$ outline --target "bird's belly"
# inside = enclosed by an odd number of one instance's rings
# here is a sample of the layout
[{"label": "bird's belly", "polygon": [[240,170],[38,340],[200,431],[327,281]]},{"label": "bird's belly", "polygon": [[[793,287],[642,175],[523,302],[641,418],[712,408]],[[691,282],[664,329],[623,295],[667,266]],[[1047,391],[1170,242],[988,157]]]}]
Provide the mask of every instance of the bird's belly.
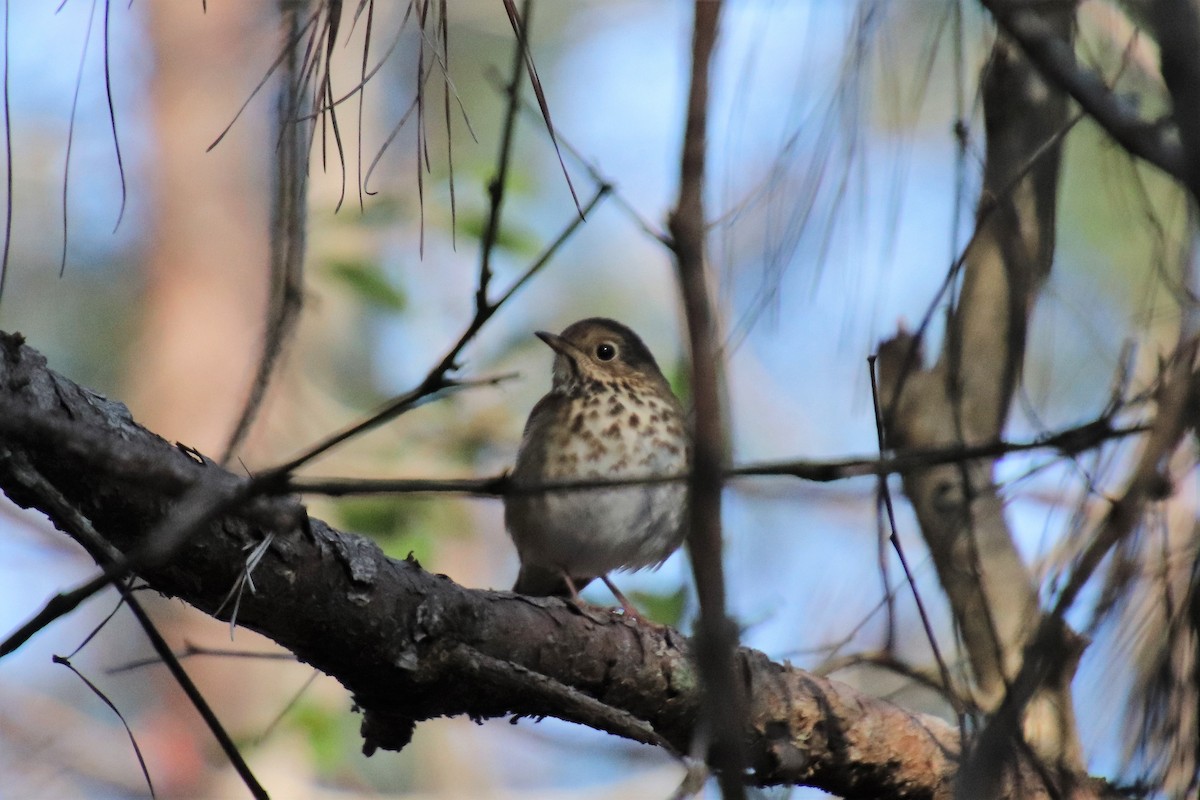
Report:
[{"label": "bird's belly", "polygon": [[551,493],[539,498],[531,498],[526,511],[540,520],[537,525],[529,527],[517,541],[523,560],[579,576],[597,576],[616,569],[635,569],[660,564],[679,544],[682,538],[685,488],[680,484],[654,485]]},{"label": "bird's belly", "polygon": [[[506,521],[523,561],[579,577],[595,577],[617,569],[636,569],[659,564],[682,543],[686,488],[682,482],[631,485],[613,488],[550,491],[509,497],[506,506]],[[646,446],[625,449],[618,459],[611,452],[598,459],[590,459],[582,445],[576,457],[548,465],[541,474],[530,474],[519,459],[513,478],[516,485],[555,481],[611,480],[681,473],[688,469],[684,450]]]}]

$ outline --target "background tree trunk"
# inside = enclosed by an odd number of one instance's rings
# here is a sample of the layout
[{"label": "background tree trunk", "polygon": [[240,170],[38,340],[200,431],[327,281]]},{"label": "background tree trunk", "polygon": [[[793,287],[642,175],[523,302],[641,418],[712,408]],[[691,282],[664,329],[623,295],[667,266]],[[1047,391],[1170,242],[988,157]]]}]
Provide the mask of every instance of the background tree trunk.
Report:
[{"label": "background tree trunk", "polygon": [[[998,35],[982,75],[987,148],[976,230],[962,259],[962,289],[951,310],[942,351],[933,367],[924,368],[919,340],[905,332],[881,346],[879,363],[888,445],[900,449],[979,444],[1000,439],[1020,377],[1031,312],[1053,261],[1061,138],[1070,125],[1065,93],[1047,83],[1011,40]],[[970,699],[985,712],[995,712],[1021,665],[1023,653],[1041,617],[1037,584],[1017,550],[994,479],[995,459],[904,473],[904,490],[913,505],[953,613],[971,669]],[[1053,687],[1046,687],[1025,714],[1025,737],[1039,754],[1071,775],[1083,770],[1070,687],[1080,646]],[[1073,30],[1073,6],[1062,4],[1041,13],[1056,35],[1070,42]]]}]

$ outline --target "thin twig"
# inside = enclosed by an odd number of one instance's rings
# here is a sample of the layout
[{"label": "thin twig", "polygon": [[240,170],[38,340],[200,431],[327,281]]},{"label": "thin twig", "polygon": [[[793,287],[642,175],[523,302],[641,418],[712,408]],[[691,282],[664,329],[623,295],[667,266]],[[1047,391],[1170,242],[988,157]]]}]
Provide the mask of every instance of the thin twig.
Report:
[{"label": "thin twig", "polygon": [[299,31],[286,42],[274,61],[269,67],[226,126],[206,149],[206,153],[212,151],[232,129],[235,124],[257,95],[267,84],[274,73],[286,59],[312,27],[316,25],[320,17],[321,9],[319,8],[308,16]]},{"label": "thin twig", "polygon": [[93,0],[85,33],[73,94],[67,129],[67,133],[63,172],[61,213],[62,231],[62,242],[59,277],[64,277],[68,255],[70,167],[73,149],[76,118],[87,55],[92,36],[92,29],[97,7],[97,0]]},{"label": "thin twig", "polygon": [[[758,463],[733,467],[724,471],[725,478],[772,476],[792,477],[813,482],[830,482],[858,477],[887,475],[1028,451],[1047,449],[1070,455],[1094,448],[1105,442],[1147,432],[1149,428],[1144,425],[1113,429],[1102,419],[1026,442],[1001,441],[977,445],[905,450],[902,454],[823,461],[795,460]],[[483,496],[501,496],[509,494],[608,488],[689,480],[690,472],[642,477],[549,481],[517,488],[510,485],[505,474],[488,477],[449,479],[292,478],[279,485],[278,491],[333,496],[424,493],[452,493]]]},{"label": "thin twig", "polygon": [[[116,586],[124,601],[136,618],[154,649],[201,717],[254,798],[265,800],[269,797],[255,777],[234,743],[199,690],[186,673],[130,588],[117,581]],[[15,479],[39,496],[55,522],[85,546],[91,556],[107,569],[123,559],[123,555],[96,531],[90,520],[76,508],[23,456],[9,455],[0,461]]]},{"label": "thin twig", "polygon": [[107,109],[118,175],[120,183],[120,203],[113,232],[119,228],[126,209],[128,194],[124,162],[117,125],[117,120],[112,88],[111,63],[111,34],[110,21],[112,0],[104,0],[103,35],[103,47],[104,75]]},{"label": "thin twig", "polygon": [[[959,728],[960,741],[964,751],[967,746],[966,714],[964,705],[955,690],[951,676],[938,644],[930,618],[898,536],[894,508],[886,476],[879,476],[879,487],[884,501],[889,529],[889,540],[897,556],[912,594],[925,634],[939,671],[946,695],[955,711]],[[882,455],[885,449],[885,431],[875,368],[875,356],[869,356],[868,363],[878,447]]]},{"label": "thin twig", "polygon": [[[178,652],[173,652],[173,656],[180,661],[195,657],[208,657],[231,658],[259,660],[280,660],[296,662],[298,657],[289,652],[270,652],[246,651],[198,646],[189,642],[185,642],[183,649]],[[133,660],[110,668],[106,672],[111,675],[161,664],[163,659],[157,656]]]},{"label": "thin twig", "polygon": [[507,100],[496,170],[488,185],[489,210],[481,241],[480,266],[475,301],[477,314],[488,306],[488,290],[491,278],[491,257],[499,234],[501,217],[518,109],[520,105],[520,78],[524,61],[524,46],[528,33],[532,11],[532,0],[525,0],[520,17],[519,25],[514,19],[514,38],[512,64],[506,90]]},{"label": "thin twig", "polygon": [[[610,179],[603,173],[598,165],[590,159],[559,129],[555,132],[563,150],[580,166],[584,169],[595,184],[611,187],[614,203],[647,235],[669,248],[671,244],[670,236],[638,210],[629,199],[624,196]],[[488,71],[485,75],[496,91],[506,93],[506,86],[495,69]],[[527,100],[522,100],[521,109],[528,117],[541,119],[537,108]],[[584,217],[590,211],[585,206]]]},{"label": "thin twig", "polygon": [[562,156],[557,140],[549,108],[528,40],[528,17],[532,7],[532,0],[525,0],[522,13],[518,14],[513,0],[502,0],[523,58],[530,84],[535,96],[567,187],[577,210],[583,217],[583,211]]},{"label": "thin twig", "polygon": [[[446,378],[448,367],[444,368],[439,364],[417,387],[392,399],[366,418],[327,437],[290,460],[267,470],[263,475],[271,475],[277,480],[297,469],[323,453],[359,434],[379,426],[416,408],[443,397],[453,392],[469,388],[494,385],[514,377],[511,373],[492,377],[472,380],[459,380]],[[459,348],[466,343],[460,340]]]},{"label": "thin twig", "polygon": [[157,797],[144,756],[133,732],[124,716],[114,702],[97,686],[80,672],[71,662],[68,657],[55,655],[51,657],[54,663],[65,666],[83,682],[87,688],[115,714],[124,728],[134,752],[149,792],[152,799]]}]

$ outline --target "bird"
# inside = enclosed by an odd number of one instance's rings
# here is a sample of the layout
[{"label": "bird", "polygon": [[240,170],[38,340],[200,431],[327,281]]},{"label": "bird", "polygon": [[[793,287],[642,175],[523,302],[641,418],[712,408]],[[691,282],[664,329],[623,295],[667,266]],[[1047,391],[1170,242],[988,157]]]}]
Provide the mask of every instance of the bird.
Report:
[{"label": "bird", "polygon": [[596,317],[575,322],[557,335],[540,330],[534,333],[554,351],[551,389],[534,405],[525,426],[505,503],[505,524],[520,557],[520,571],[512,591],[532,596],[565,596],[579,601],[578,591],[597,577],[606,584],[628,617],[641,617],[608,577],[608,572],[660,566],[685,540],[686,486],[683,481],[644,483],[618,487],[536,491],[536,487],[549,483],[683,475],[689,468],[691,449],[684,410],[648,348],[633,330],[611,319]]}]

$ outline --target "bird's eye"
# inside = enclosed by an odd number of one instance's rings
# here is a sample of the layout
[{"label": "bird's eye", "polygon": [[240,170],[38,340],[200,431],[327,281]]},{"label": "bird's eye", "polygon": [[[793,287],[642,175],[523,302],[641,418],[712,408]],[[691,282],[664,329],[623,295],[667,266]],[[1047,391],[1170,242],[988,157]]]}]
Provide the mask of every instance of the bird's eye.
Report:
[{"label": "bird's eye", "polygon": [[596,351],[597,358],[602,361],[610,361],[616,356],[616,349],[613,344],[606,342],[597,346]]}]

